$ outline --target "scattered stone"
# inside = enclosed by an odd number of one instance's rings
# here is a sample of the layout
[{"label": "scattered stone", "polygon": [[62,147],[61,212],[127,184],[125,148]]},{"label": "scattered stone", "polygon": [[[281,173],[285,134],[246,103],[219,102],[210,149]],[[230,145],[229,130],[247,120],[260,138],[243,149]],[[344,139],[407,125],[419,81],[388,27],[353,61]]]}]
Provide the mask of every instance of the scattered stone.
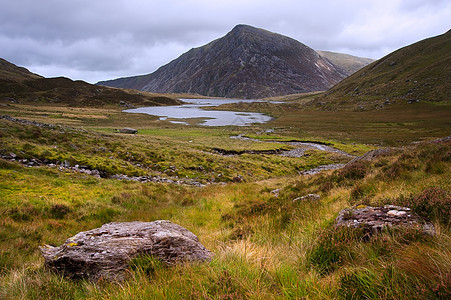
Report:
[{"label": "scattered stone", "polygon": [[62,164],[61,162],[61,166],[65,168],[70,168],[71,166],[69,162],[70,161],[65,160]]},{"label": "scattered stone", "polygon": [[310,194],[300,197],[298,197],[292,200],[293,202],[300,201],[305,201],[320,200],[320,195],[316,194]]},{"label": "scattered stone", "polygon": [[175,264],[179,262],[196,262],[209,261],[213,254],[200,243],[196,235],[181,226],[165,220],[150,222],[115,222],[106,224],[99,228],[79,233],[65,241],[63,245],[56,247],[47,245],[39,247],[45,260],[45,267],[72,279],[84,278],[95,281],[100,279],[113,280],[121,280],[125,279],[129,263],[134,258],[144,255],[151,255],[169,265]]},{"label": "scattered stone", "polygon": [[236,175],[238,176],[234,176],[232,179],[233,182],[242,182],[244,178],[242,175]]},{"label": "scattered stone", "polygon": [[335,220],[335,226],[359,227],[361,226],[369,228],[374,233],[380,232],[383,228],[397,226],[420,229],[424,233],[430,235],[435,235],[435,229],[432,223],[425,222],[418,216],[413,213],[410,208],[391,205],[386,205],[383,207],[359,206],[356,208],[350,208],[344,209],[340,212]]},{"label": "scattered stone", "polygon": [[275,198],[276,196],[276,199],[279,195],[281,189],[279,188],[280,189],[276,189],[269,192],[273,195],[274,195]]},{"label": "scattered stone", "polygon": [[12,122],[21,123],[27,125],[31,125],[44,128],[56,128],[56,126],[52,124],[41,123],[39,122],[22,119],[15,118],[7,115],[0,115],[0,119],[4,119]]},{"label": "scattered stone", "polygon": [[131,181],[135,181],[143,183],[151,182],[156,183],[167,183],[182,184],[194,186],[199,187],[206,186],[203,184],[193,179],[180,180],[174,180],[169,178],[158,176],[130,176],[123,174],[115,174],[109,177],[109,178],[121,180]]},{"label": "scattered stone", "polygon": [[119,130],[119,133],[132,134],[137,134],[138,132],[138,130],[131,128],[123,128]]}]

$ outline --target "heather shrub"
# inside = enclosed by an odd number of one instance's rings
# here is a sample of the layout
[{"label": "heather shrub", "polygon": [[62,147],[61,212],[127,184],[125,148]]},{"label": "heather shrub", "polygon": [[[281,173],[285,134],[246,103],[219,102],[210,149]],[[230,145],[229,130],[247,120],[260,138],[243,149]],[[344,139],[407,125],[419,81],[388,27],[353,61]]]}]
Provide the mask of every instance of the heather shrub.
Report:
[{"label": "heather shrub", "polygon": [[401,204],[409,207],[420,216],[427,218],[431,220],[436,220],[441,222],[446,225],[450,225],[451,215],[451,196],[449,192],[440,188],[436,187],[425,188],[422,193],[417,196],[413,196],[405,198],[400,200]]},{"label": "heather shrub", "polygon": [[70,209],[67,205],[61,204],[54,204],[50,209],[50,214],[52,218],[59,219],[63,219],[65,215],[71,211]]},{"label": "heather shrub", "polygon": [[368,163],[362,162],[363,161],[358,161],[354,163],[347,166],[346,166],[339,171],[338,175],[344,178],[349,179],[356,180],[361,179],[365,177],[368,171]]},{"label": "heather shrub", "polygon": [[308,263],[322,275],[326,275],[332,272],[344,264],[345,261],[352,260],[354,255],[351,249],[351,245],[357,241],[357,229],[345,227],[332,227],[334,228],[324,230],[320,233],[317,240],[311,249],[308,251],[307,258]]}]

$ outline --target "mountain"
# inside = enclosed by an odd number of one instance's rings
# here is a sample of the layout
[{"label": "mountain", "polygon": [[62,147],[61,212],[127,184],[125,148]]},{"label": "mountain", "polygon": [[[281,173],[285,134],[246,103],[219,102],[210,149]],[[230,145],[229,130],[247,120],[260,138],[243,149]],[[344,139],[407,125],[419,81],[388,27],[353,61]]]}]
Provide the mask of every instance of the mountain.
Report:
[{"label": "mountain", "polygon": [[339,53],[328,51],[324,51],[316,50],[320,55],[326,58],[330,61],[335,65],[342,68],[348,76],[354,73],[375,60],[370,58],[366,58],[354,56],[347,54]]},{"label": "mountain", "polygon": [[305,92],[326,90],[341,80],[346,76],[343,70],[321,56],[317,52],[303,44],[291,38],[247,25],[237,25],[228,34],[201,47],[192,49],[151,74],[99,82],[98,84],[106,86],[137,89],[143,91],[159,92],[188,93],[222,97],[245,98],[259,98]]},{"label": "mountain", "polygon": [[83,81],[74,81],[70,79],[62,77],[52,78],[45,78],[41,76],[30,72],[26,69],[15,65],[5,60],[0,58],[0,102],[14,102],[40,104],[51,103],[75,106],[101,106],[109,104],[116,105],[122,104],[130,107],[134,105],[146,106],[163,105],[174,105],[179,103],[178,100],[165,96],[146,93],[137,93],[137,92],[99,86],[87,83]]},{"label": "mountain", "polygon": [[451,98],[451,30],[443,34],[417,42],[397,50],[363,68],[334,86],[321,98],[314,100],[318,103],[333,103],[343,105],[359,104],[373,107],[396,102],[413,103],[420,102],[449,102]]}]

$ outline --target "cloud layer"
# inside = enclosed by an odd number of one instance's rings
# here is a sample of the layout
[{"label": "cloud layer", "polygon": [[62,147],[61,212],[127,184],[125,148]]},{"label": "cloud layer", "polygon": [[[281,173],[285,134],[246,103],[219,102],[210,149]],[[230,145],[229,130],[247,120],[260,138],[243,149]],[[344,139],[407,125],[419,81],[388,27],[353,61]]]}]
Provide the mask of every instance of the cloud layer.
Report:
[{"label": "cloud layer", "polygon": [[200,46],[227,33],[237,24],[248,24],[289,36],[315,49],[337,51],[365,57],[379,58],[396,49],[422,39],[447,32],[451,15],[451,2],[446,0],[370,0],[366,1],[356,0],[339,1],[335,0],[314,1],[302,0],[183,0],[160,1],[156,0],[73,0],[69,1],[53,0],[16,0],[3,2],[0,6],[0,57],[47,77],[62,76],[94,82],[107,79],[149,73],[192,48]]}]

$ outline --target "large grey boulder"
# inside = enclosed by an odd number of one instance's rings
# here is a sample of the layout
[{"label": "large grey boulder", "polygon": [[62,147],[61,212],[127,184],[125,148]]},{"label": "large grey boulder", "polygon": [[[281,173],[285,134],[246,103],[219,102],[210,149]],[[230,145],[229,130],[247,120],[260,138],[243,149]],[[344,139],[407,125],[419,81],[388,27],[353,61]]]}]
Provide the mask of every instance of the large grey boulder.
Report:
[{"label": "large grey boulder", "polygon": [[354,208],[342,209],[335,220],[335,226],[364,227],[371,229],[374,233],[379,232],[383,229],[389,227],[400,227],[415,228],[420,230],[426,234],[431,235],[435,235],[435,229],[433,224],[424,221],[417,215],[412,212],[410,208],[391,205],[386,205],[383,207],[377,207],[365,206]]},{"label": "large grey boulder", "polygon": [[100,279],[113,280],[124,280],[130,260],[141,255],[150,255],[170,265],[179,262],[209,261],[213,254],[203,246],[192,232],[178,225],[165,220],[150,222],[113,222],[92,230],[81,232],[66,240],[64,244],[58,247],[54,247],[47,245],[39,247],[45,259],[45,267],[55,271],[70,278],[85,278],[96,281]]}]

